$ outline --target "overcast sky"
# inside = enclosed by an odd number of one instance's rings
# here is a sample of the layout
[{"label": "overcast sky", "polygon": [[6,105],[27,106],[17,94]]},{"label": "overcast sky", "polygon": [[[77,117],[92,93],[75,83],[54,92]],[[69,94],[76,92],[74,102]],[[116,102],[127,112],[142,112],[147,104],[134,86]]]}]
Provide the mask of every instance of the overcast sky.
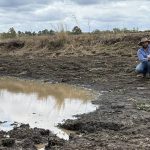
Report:
[{"label": "overcast sky", "polygon": [[50,29],[58,30],[59,27],[62,23],[69,31],[76,25],[80,26],[80,28],[84,31],[99,29],[102,30],[110,30],[115,27],[123,28],[125,27],[130,28],[137,27],[141,30],[150,29],[150,0],[0,0],[0,32],[8,31],[9,27],[14,27],[17,31],[19,30],[24,31],[28,30],[29,31],[37,31],[45,29],[45,28]]}]

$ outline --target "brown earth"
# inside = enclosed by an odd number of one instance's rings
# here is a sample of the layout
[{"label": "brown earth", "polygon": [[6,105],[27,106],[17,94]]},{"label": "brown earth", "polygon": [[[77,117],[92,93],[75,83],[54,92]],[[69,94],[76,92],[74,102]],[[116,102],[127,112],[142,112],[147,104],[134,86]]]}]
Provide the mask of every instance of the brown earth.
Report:
[{"label": "brown earth", "polygon": [[[150,33],[130,33],[126,34],[91,35],[74,36],[52,37],[42,37],[22,38],[11,41],[1,41],[0,46],[0,76],[13,76],[21,78],[42,80],[45,82],[63,82],[87,87],[97,91],[102,94],[93,103],[99,105],[98,109],[94,112],[87,114],[79,115],[77,120],[67,120],[61,127],[71,130],[76,131],[76,134],[72,134],[69,141],[64,142],[50,134],[51,136],[49,143],[46,149],[71,149],[88,150],[86,149],[103,150],[107,149],[114,150],[137,149],[143,150],[150,149],[150,111],[150,101],[149,103],[150,89],[150,79],[145,79],[137,77],[135,71],[135,67],[138,62],[137,59],[136,52],[138,48],[137,44],[143,36],[150,36]],[[7,144],[5,145],[1,140],[8,139],[3,136],[7,133],[0,132],[0,149],[7,149]],[[41,144],[48,140],[48,135],[44,141],[38,138],[44,138],[44,135],[37,134],[38,144]],[[33,149],[37,143],[32,139],[28,140],[29,149]],[[35,131],[41,129],[31,129],[25,126],[26,130],[30,132],[33,136]],[[15,136],[15,137],[8,133],[10,136],[15,142],[19,140],[19,134]],[[29,138],[31,136],[27,135],[27,137],[23,137],[21,141]],[[18,147],[23,147],[21,143]],[[18,130],[22,130],[21,126]],[[14,130],[10,132],[15,132],[15,128]],[[12,140],[8,142],[14,142]]]}]

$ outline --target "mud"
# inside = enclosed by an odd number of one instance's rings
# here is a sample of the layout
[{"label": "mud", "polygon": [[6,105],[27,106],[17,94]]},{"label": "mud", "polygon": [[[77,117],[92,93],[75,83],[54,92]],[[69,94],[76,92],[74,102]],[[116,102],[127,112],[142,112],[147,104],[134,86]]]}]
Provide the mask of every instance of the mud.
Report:
[{"label": "mud", "polygon": [[[74,56],[68,52],[58,57],[48,57],[46,53],[36,54],[32,54],[24,53],[23,56],[13,55],[8,55],[1,53],[0,58],[0,76],[14,76],[19,78],[43,80],[43,82],[58,82],[78,85],[93,89],[101,93],[100,97],[92,103],[99,105],[99,108],[94,112],[77,116],[79,118],[75,120],[68,120],[63,124],[58,126],[65,128],[76,132],[70,135],[70,140],[64,142],[57,138],[57,140],[50,134],[44,136],[40,134],[41,129],[29,129],[27,126],[12,130],[13,136],[9,133],[11,139],[8,145],[15,146],[13,139],[15,139],[15,142],[21,139],[21,142],[25,141],[25,144],[21,143],[18,147],[26,147],[30,149],[34,149],[36,144],[48,142],[46,149],[66,149],[64,150],[77,149],[84,150],[91,149],[114,150],[137,149],[146,150],[150,149],[150,137],[149,139],[150,131],[150,116],[149,109],[150,85],[149,87],[150,80],[137,77],[134,71],[137,61],[136,53],[138,46],[136,45],[138,41],[143,35],[143,34],[136,37],[131,35],[123,41],[118,40],[117,42],[103,43],[95,48],[93,44],[90,48],[96,52],[83,55]],[[1,149],[7,149],[5,142],[1,142]],[[5,133],[1,131],[0,136],[2,140],[8,138],[4,138]],[[48,137],[51,135],[51,138]]]},{"label": "mud", "polygon": [[66,84],[56,84],[44,83],[39,81],[27,80],[19,80],[15,78],[0,78],[0,116],[1,120],[6,122],[0,122],[0,130],[8,131],[13,129],[14,126],[17,126],[12,122],[18,122],[18,126],[21,123],[29,124],[32,128],[36,127],[50,130],[60,138],[68,140],[69,138],[69,133],[62,130],[55,126],[59,123],[62,123],[64,119],[75,119],[74,115],[86,113],[91,112],[96,110],[96,105],[91,104],[91,100],[95,98],[96,93],[92,92],[91,90],[87,90],[84,88],[79,88],[75,86],[70,86]]},{"label": "mud", "polygon": [[[5,150],[5,149],[20,150],[20,149],[27,150],[36,150],[38,145],[41,144],[45,143],[46,145],[48,142],[52,142],[54,144],[50,147],[54,146],[53,147],[57,145],[63,145],[61,144],[63,140],[60,139],[54,135],[48,130],[41,129],[37,128],[31,129],[28,124],[23,124],[19,127],[15,127],[13,130],[6,133],[6,132],[1,133],[0,146],[1,146],[0,149]],[[55,145],[55,143],[57,139],[57,143]],[[8,136],[9,134],[9,137],[6,137],[6,135]]]}]

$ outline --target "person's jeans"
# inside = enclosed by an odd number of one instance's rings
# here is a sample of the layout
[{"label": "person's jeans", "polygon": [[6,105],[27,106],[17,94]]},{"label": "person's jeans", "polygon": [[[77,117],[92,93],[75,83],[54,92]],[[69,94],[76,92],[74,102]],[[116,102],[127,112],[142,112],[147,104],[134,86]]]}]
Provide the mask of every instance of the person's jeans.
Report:
[{"label": "person's jeans", "polygon": [[137,73],[141,73],[145,75],[148,73],[150,73],[150,61],[144,61],[146,62],[141,62],[141,63],[137,65],[136,70]]}]

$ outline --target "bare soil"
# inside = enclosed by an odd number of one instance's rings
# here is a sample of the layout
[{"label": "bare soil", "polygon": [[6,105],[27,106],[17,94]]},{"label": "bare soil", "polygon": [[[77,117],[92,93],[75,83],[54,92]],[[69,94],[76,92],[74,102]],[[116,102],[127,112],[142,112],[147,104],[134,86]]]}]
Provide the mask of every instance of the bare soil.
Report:
[{"label": "bare soil", "polygon": [[[138,62],[136,54],[138,48],[137,43],[144,36],[149,36],[149,33],[132,33],[124,35],[111,35],[106,37],[101,35],[78,36],[72,37],[72,36],[62,45],[52,44],[53,46],[47,47],[48,41],[41,46],[32,48],[34,44],[30,47],[27,43],[29,42],[20,38],[19,44],[12,44],[14,49],[8,49],[9,40],[4,44],[0,44],[0,76],[14,76],[19,78],[43,80],[45,82],[56,82],[73,84],[90,88],[97,91],[102,94],[96,100],[92,101],[99,106],[97,110],[88,114],[79,115],[76,120],[68,120],[60,126],[66,129],[76,131],[76,134],[70,134],[70,141],[63,141],[57,138],[49,132],[42,129],[30,129],[28,124],[7,133],[0,131],[0,148],[1,150],[17,147],[17,148],[36,149],[35,145],[49,142],[45,149],[61,149],[70,150],[74,149],[87,150],[87,149],[102,150],[108,149],[113,150],[125,150],[127,149],[150,150],[150,111],[150,104],[149,100],[150,94],[150,85],[149,87],[150,80],[137,77],[135,72],[135,68]],[[9,139],[3,136],[7,134],[11,137]],[[73,42],[70,42],[70,38]]]}]

